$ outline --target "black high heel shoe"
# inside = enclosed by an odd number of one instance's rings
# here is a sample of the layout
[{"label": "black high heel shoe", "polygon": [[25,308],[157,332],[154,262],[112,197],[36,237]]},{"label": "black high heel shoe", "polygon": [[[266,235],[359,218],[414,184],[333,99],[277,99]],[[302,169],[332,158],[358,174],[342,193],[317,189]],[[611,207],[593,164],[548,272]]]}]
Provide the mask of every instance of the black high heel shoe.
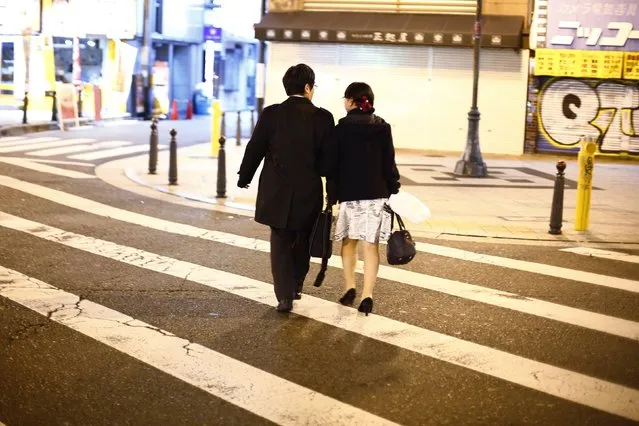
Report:
[{"label": "black high heel shoe", "polygon": [[358,311],[363,313],[367,316],[369,315],[368,314],[372,312],[373,305],[373,301],[372,298],[368,297],[364,299],[363,299],[360,304],[358,308]]},{"label": "black high heel shoe", "polygon": [[339,300],[340,304],[347,306],[349,306],[353,305],[356,295],[356,291],[354,288],[350,288]]}]

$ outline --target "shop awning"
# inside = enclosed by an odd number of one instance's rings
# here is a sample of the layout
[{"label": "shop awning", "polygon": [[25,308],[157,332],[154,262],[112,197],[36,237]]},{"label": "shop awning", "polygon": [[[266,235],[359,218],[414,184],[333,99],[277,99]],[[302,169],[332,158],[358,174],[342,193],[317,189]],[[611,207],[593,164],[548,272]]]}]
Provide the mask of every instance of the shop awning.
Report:
[{"label": "shop awning", "polygon": [[[473,45],[474,24],[475,17],[471,15],[415,14],[349,12],[290,12],[266,14],[261,22],[255,25],[256,38],[268,41],[351,43],[444,46],[452,46],[469,47]],[[487,47],[520,49],[522,45],[523,16],[509,16],[484,15],[483,19],[481,45]]]}]

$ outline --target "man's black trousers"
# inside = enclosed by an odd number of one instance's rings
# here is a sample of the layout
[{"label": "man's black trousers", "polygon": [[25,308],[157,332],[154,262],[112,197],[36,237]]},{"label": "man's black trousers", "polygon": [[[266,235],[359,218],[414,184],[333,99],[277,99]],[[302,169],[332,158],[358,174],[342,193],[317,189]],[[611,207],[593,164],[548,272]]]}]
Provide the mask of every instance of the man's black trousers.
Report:
[{"label": "man's black trousers", "polygon": [[309,270],[310,259],[309,250],[309,240],[311,229],[296,230],[280,229],[271,227],[271,236],[270,240],[271,248],[271,266],[274,282],[275,294],[278,301],[286,299],[293,300],[296,292],[301,292],[304,280]]}]

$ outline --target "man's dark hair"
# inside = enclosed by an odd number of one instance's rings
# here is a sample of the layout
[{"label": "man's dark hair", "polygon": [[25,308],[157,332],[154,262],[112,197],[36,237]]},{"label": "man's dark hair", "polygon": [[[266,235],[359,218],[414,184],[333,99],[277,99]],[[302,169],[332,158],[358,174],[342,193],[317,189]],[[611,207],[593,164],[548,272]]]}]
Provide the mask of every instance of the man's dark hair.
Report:
[{"label": "man's dark hair", "polygon": [[285,74],[282,80],[287,96],[296,95],[303,95],[305,92],[305,88],[306,84],[313,86],[315,82],[315,73],[307,64],[298,64],[289,68]]}]

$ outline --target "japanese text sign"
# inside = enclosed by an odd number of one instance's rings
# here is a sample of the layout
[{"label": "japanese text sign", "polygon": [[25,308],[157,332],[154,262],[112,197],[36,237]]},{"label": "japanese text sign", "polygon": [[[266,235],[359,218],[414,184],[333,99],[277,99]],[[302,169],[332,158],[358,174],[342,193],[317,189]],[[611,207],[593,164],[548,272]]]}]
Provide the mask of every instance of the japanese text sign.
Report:
[{"label": "japanese text sign", "polygon": [[639,51],[639,0],[564,0],[560,2],[549,2],[546,47],[559,49],[638,51]]}]

